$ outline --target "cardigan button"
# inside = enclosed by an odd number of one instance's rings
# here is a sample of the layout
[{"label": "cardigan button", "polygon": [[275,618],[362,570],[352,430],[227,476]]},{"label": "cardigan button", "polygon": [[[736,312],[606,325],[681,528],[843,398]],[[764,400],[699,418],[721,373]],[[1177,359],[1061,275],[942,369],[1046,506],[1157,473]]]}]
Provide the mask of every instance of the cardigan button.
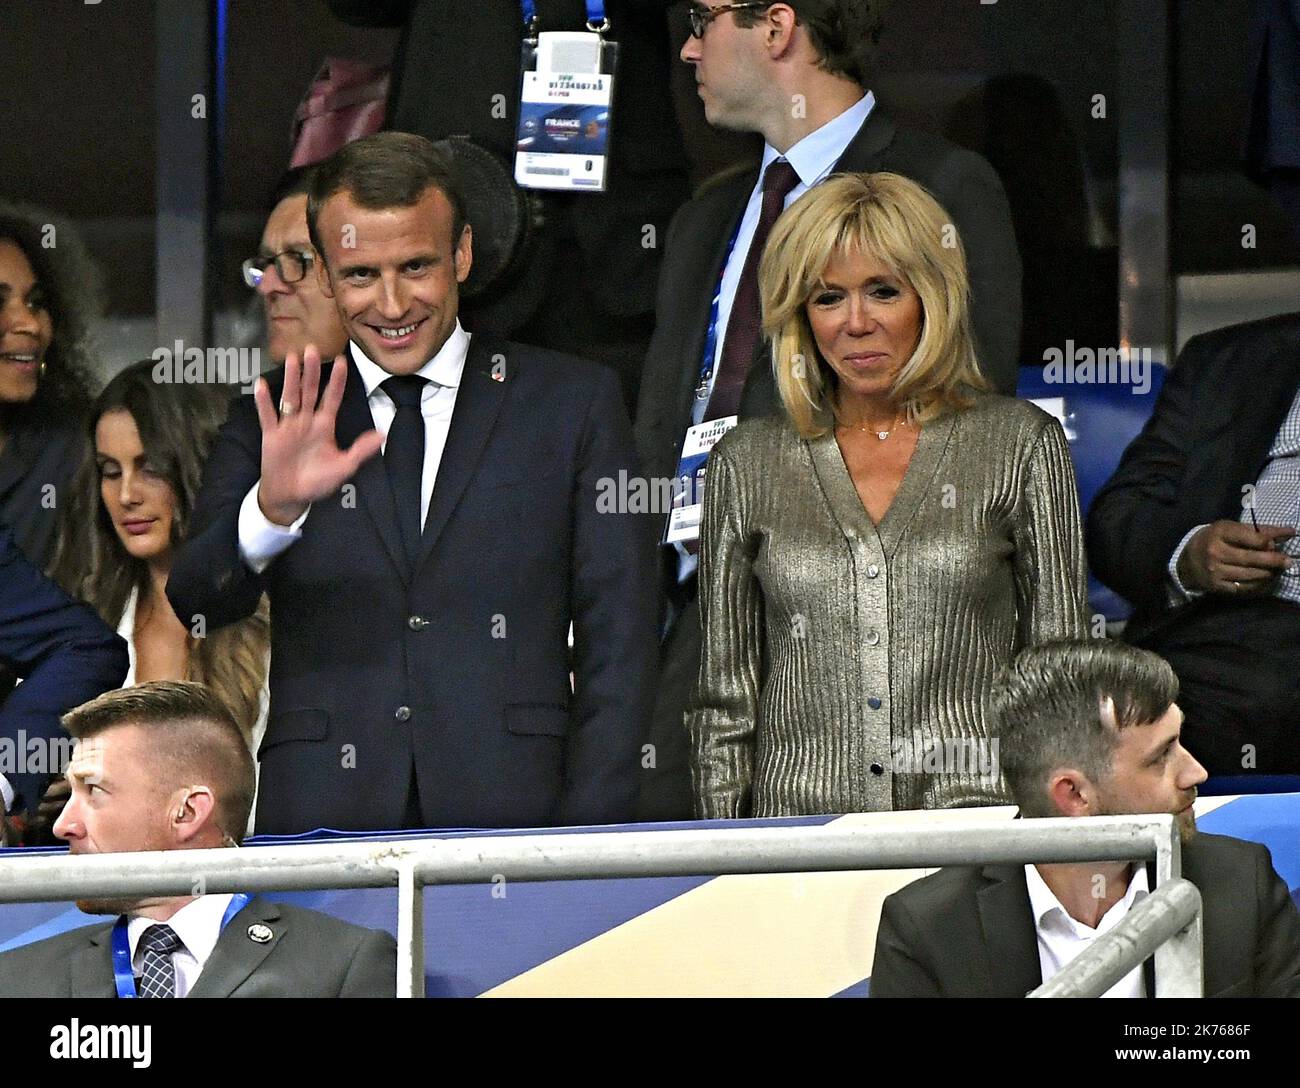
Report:
[{"label": "cardigan button", "polygon": [[867,576],[873,579],[879,575],[879,567],[875,564],[870,564],[866,569]]},{"label": "cardigan button", "polygon": [[877,630],[871,629],[866,633],[865,640],[868,646],[876,646],[880,640],[880,636]]},{"label": "cardigan button", "polygon": [[870,770],[872,774],[878,776],[883,775],[884,771],[884,767],[879,763],[873,763],[870,766]]},{"label": "cardigan button", "polygon": [[870,709],[877,710],[881,708],[882,700],[878,697],[868,697],[867,702]]}]

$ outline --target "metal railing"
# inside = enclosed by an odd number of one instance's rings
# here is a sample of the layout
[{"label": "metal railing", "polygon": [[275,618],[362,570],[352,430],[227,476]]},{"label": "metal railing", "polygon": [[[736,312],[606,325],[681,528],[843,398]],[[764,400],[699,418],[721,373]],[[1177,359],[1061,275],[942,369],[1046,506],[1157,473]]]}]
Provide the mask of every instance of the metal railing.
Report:
[{"label": "metal railing", "polygon": [[[498,835],[140,853],[0,858],[0,903],[232,892],[265,892],[397,886],[398,890],[398,997],[424,996],[423,890],[426,885],[532,881],[871,870],[1002,863],[1155,860],[1156,889],[1180,876],[1180,838],[1171,815],[988,821],[987,817],[934,822],[923,817],[886,826],[832,824],[818,827],[710,828],[679,830]],[[1157,951],[1156,971],[1162,994],[1174,961]],[[1136,946],[1124,949],[1116,962],[1132,970]]]}]

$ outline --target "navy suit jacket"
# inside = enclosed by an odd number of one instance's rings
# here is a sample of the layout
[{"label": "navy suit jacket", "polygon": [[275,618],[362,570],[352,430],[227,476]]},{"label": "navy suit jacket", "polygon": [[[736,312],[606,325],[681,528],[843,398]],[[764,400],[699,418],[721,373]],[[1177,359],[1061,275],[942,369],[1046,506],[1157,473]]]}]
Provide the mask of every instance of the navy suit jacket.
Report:
[{"label": "navy suit jacket", "polygon": [[[602,482],[637,473],[632,436],[615,375],[596,364],[541,350],[473,336],[426,521],[420,561],[408,571],[382,457],[374,456],[338,494],[313,504],[300,538],[258,577],[238,555],[239,504],[260,476],[260,431],[251,397],[237,398],[208,463],[190,538],[170,575],[167,594],[186,623],[201,613],[210,629],[249,615],[263,590],[269,594],[272,622],[269,720],[261,750],[257,832],[294,833],[316,828],[379,829],[400,827],[414,770],[424,826],[526,826],[616,822],[630,817],[657,670],[651,557],[641,516],[601,511]],[[352,363],[335,433],[342,448],[374,426],[359,374]],[[272,394],[278,399],[284,372],[271,374]],[[575,640],[572,660],[566,642],[571,621]]]},{"label": "navy suit jacket", "polygon": [[[51,776],[63,768],[49,765],[55,750],[49,741],[63,736],[59,717],[79,704],[122,684],[128,669],[127,645],[87,606],[75,601],[40,573],[23,555],[8,528],[0,528],[0,662],[23,679],[0,708],[0,774],[5,774],[15,792],[15,811],[35,809]],[[2,742],[12,742],[13,765],[5,754],[10,745]],[[38,748],[44,753],[39,762],[34,758]]]}]

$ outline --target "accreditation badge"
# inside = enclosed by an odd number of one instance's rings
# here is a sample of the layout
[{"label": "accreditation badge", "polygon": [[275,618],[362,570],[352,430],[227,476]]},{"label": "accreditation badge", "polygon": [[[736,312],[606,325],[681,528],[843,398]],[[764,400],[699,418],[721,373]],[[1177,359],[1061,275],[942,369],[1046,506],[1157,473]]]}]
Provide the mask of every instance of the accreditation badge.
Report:
[{"label": "accreditation badge", "polygon": [[701,519],[707,459],[714,445],[730,430],[738,424],[739,416],[731,415],[695,425],[688,429],[678,467],[673,482],[673,501],[664,538],[666,544],[698,542]]},{"label": "accreditation badge", "polygon": [[536,45],[525,44],[514,178],[520,186],[547,190],[601,192],[605,190],[617,44],[595,33],[540,33]]}]

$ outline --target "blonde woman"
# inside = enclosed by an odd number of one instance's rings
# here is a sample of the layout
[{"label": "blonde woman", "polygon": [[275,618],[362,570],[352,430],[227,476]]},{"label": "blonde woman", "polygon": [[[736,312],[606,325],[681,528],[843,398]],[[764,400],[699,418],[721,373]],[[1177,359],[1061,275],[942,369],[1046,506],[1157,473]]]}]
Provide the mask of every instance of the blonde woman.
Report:
[{"label": "blonde woman", "polygon": [[697,691],[687,714],[697,814],[714,819],[1003,803],[1007,797],[982,706],[994,674],[1025,645],[1086,634],[1086,574],[1076,487],[1065,436],[1056,420],[1027,402],[992,394],[976,360],[971,333],[965,256],[947,214],[924,189],[902,176],[881,173],[835,176],[797,200],[776,224],[759,270],[763,307],[784,414],[740,424],[715,447],[709,461],[703,513],[700,586],[703,651]]}]

